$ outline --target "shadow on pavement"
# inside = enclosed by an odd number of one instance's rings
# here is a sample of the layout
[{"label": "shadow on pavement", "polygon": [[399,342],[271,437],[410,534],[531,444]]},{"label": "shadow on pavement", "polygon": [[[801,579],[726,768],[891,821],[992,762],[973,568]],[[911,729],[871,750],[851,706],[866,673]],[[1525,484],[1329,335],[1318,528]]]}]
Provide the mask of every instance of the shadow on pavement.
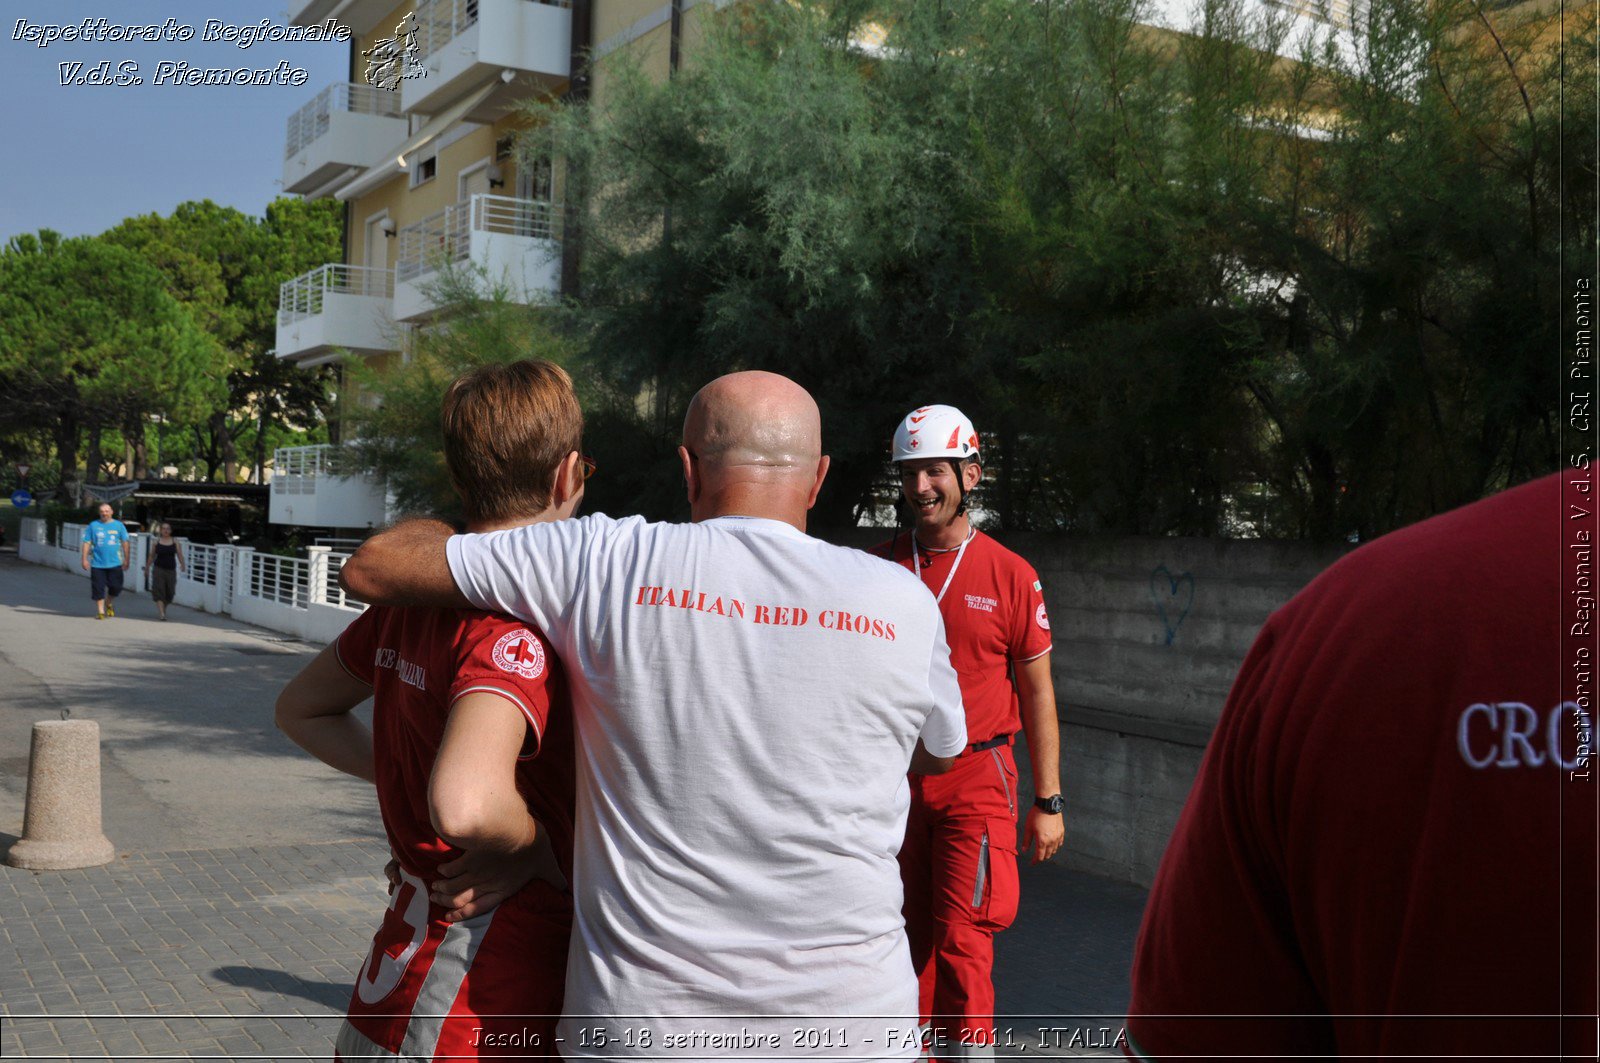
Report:
[{"label": "shadow on pavement", "polygon": [[349,984],[309,980],[284,971],[244,966],[223,966],[210,972],[216,980],[228,985],[286,996],[301,998],[342,1013],[350,1000],[351,988]]}]

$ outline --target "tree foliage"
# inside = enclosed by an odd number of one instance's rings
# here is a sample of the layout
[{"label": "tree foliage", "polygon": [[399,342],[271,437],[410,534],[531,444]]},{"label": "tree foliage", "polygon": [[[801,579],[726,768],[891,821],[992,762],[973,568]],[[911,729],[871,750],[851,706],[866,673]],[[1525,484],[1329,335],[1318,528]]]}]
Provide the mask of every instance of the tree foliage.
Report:
[{"label": "tree foliage", "polygon": [[279,199],[258,219],[207,201],[181,204],[171,215],[130,218],[101,236],[65,240],[50,231],[13,237],[0,254],[0,378],[9,401],[0,421],[0,453],[39,464],[47,453],[60,468],[48,479],[61,485],[113,475],[148,475],[148,445],[155,442],[162,462],[187,466],[207,478],[238,479],[238,451],[245,446],[258,474],[272,445],[323,437],[333,375],[330,368],[304,372],[272,354],[279,284],[339,256],[341,212],[337,204]]},{"label": "tree foliage", "polygon": [[162,270],[171,292],[205,330],[213,345],[212,372],[227,380],[227,399],[189,426],[195,453],[207,467],[207,478],[238,479],[239,442],[250,437],[253,463],[259,473],[274,428],[314,424],[325,415],[333,370],[303,371],[273,355],[279,286],[285,279],[339,258],[341,217],[337,203],[279,199],[259,219],[208,201],[183,203],[169,217],[150,215],[129,219],[104,235],[105,240],[130,248]]},{"label": "tree foliage", "polygon": [[349,470],[381,474],[398,510],[460,517],[460,507],[444,464],[441,404],[446,387],[459,375],[481,366],[537,357],[565,365],[571,362],[570,344],[551,332],[549,313],[513,300],[509,292],[470,267],[443,269],[433,283],[432,300],[445,309],[441,319],[414,334],[411,348],[401,362],[381,367],[352,362],[348,370],[361,399],[342,411],[349,439],[336,458]]},{"label": "tree foliage", "polygon": [[220,380],[210,372],[213,350],[207,336],[166,289],[161,273],[131,251],[94,238],[63,239],[47,231],[12,239],[0,255],[0,317],[7,325],[0,337],[0,376],[13,403],[7,417],[20,424],[53,424],[62,465],[60,480],[75,480],[79,428],[89,429],[92,449],[102,429],[124,426],[150,412],[181,419],[199,416],[221,397]]},{"label": "tree foliage", "polygon": [[604,106],[548,105],[539,115],[586,188],[582,289],[563,322],[583,347],[612,437],[637,439],[635,507],[656,515],[676,513],[669,445],[692,390],[718,372],[759,367],[790,374],[820,398],[834,469],[818,522],[846,524],[881,500],[887,438],[905,409],[935,400],[960,404],[986,433],[990,475],[981,503],[1007,526],[1162,534],[1374,535],[1555,467],[1556,270],[1563,239],[1593,248],[1594,149],[1570,133],[1593,100],[1593,32],[1568,36],[1565,71],[1552,25],[1456,0],[1373,3],[1352,32],[1317,31],[1234,0],[1206,0],[1187,33],[1153,32],[1145,0],[892,0],[801,5],[736,5],[713,19],[705,47],[667,83],[654,83],[612,56]]}]

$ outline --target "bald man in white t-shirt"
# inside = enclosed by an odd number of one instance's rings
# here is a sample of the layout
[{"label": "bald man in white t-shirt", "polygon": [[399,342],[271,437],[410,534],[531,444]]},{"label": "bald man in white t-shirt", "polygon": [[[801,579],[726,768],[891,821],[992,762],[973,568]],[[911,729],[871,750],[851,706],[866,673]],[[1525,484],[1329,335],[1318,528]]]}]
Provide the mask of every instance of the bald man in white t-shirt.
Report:
[{"label": "bald man in white t-shirt", "polygon": [[438,522],[411,521],[371,539],[343,568],[346,591],[379,604],[470,605],[509,613],[539,625],[568,665],[579,741],[575,921],[561,1050],[567,1056],[818,1056],[839,1059],[912,1059],[919,1055],[916,982],[904,933],[897,861],[910,799],[904,770],[943,771],[966,745],[964,715],[938,609],[914,576],[889,562],[808,537],[804,525],[827,471],[816,404],[803,388],[776,374],[748,372],[718,378],[697,393],[686,418],[680,452],[694,524],[594,517],[491,534],[454,536]]}]

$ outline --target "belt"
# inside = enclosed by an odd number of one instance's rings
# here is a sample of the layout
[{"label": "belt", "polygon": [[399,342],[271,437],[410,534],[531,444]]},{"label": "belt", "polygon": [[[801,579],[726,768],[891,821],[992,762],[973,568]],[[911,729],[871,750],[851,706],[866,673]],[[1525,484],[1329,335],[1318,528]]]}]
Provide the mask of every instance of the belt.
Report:
[{"label": "belt", "polygon": [[1005,733],[984,742],[974,743],[969,746],[968,752],[979,752],[1011,744],[1013,734]]}]

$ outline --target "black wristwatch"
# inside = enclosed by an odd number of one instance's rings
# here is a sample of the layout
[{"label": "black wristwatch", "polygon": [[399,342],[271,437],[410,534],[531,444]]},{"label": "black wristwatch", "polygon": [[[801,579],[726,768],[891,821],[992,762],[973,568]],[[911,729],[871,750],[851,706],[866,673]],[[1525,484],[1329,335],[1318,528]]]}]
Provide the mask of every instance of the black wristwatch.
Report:
[{"label": "black wristwatch", "polygon": [[1034,806],[1047,814],[1056,815],[1062,814],[1064,807],[1064,798],[1060,793],[1052,796],[1035,798]]}]

